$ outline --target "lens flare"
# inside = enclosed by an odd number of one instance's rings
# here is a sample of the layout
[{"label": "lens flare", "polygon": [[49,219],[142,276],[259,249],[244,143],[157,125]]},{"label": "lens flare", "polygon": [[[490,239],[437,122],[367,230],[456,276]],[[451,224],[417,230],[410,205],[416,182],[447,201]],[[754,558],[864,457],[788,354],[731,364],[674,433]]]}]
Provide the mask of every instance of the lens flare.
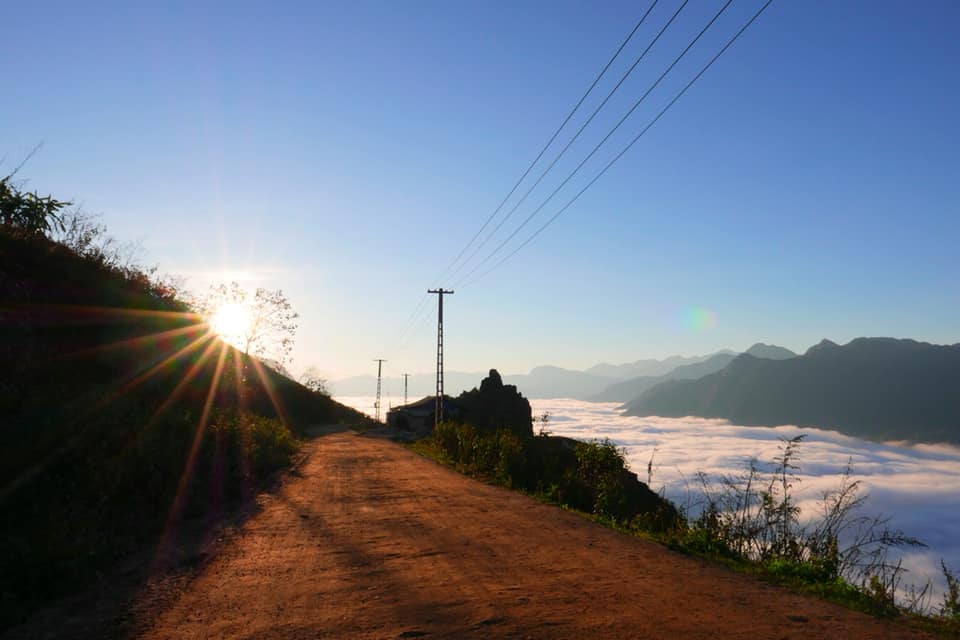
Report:
[{"label": "lens flare", "polygon": [[681,310],[681,326],[688,331],[695,332],[701,332],[713,329],[717,323],[717,317],[715,312],[701,307],[691,306]]},{"label": "lens flare", "polygon": [[251,319],[250,309],[246,305],[237,303],[229,303],[219,307],[210,319],[209,323],[212,330],[226,342],[234,347],[243,348],[246,336],[250,327]]}]

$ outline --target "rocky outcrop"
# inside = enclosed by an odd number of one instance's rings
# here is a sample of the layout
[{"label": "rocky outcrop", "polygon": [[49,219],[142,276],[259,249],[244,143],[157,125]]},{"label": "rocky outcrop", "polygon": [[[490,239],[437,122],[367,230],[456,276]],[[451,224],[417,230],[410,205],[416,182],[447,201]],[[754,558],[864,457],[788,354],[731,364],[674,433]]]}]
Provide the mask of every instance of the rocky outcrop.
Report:
[{"label": "rocky outcrop", "polygon": [[503,428],[519,435],[532,436],[532,413],[529,401],[520,394],[515,385],[504,385],[501,377],[497,370],[491,369],[488,376],[481,382],[480,387],[463,393],[455,401],[463,411],[463,421],[482,431],[493,431]]}]

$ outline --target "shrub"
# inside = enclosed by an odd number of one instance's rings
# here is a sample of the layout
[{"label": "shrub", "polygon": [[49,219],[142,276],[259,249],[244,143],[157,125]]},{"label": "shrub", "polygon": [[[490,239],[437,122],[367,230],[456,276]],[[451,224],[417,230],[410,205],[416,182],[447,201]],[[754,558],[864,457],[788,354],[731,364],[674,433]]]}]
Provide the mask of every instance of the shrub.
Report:
[{"label": "shrub", "polygon": [[0,179],[0,226],[16,232],[27,234],[37,234],[49,232],[55,227],[63,228],[63,222],[58,212],[72,203],[55,200],[50,196],[39,196],[38,192],[30,193],[23,193],[11,183],[12,174]]},{"label": "shrub", "polygon": [[941,566],[947,585],[947,589],[944,594],[943,601],[941,608],[941,616],[954,621],[960,622],[960,581],[948,567],[945,562],[941,558]]},{"label": "shrub", "polygon": [[623,452],[608,440],[600,442],[581,442],[544,435],[524,436],[510,429],[480,430],[471,425],[446,422],[435,427],[431,442],[439,453],[468,472],[483,476],[503,486],[529,491],[545,498],[604,519],[658,531],[676,527],[679,515],[674,507],[648,489],[627,468]]}]

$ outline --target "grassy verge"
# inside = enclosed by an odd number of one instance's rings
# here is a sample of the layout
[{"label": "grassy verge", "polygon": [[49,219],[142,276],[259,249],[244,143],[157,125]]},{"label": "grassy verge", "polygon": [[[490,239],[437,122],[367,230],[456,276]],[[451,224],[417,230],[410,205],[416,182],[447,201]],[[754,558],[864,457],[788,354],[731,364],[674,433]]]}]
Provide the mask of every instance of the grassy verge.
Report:
[{"label": "grassy verge", "polygon": [[[873,616],[895,619],[897,623],[943,638],[960,638],[960,616],[956,607],[957,593],[949,594],[938,616],[929,606],[926,611],[910,610],[895,604],[893,590],[898,573],[886,574],[878,571],[858,586],[840,575],[843,558],[835,543],[826,545],[820,553],[809,553],[813,543],[806,539],[807,551],[776,551],[777,538],[771,538],[760,556],[751,558],[742,539],[736,538],[738,521],[724,521],[711,510],[691,523],[672,509],[626,510],[616,508],[628,502],[621,493],[625,486],[595,470],[626,469],[624,457],[610,442],[575,443],[567,439],[538,436],[515,444],[505,433],[481,434],[461,425],[443,425],[433,436],[406,444],[412,451],[481,481],[525,492],[543,502],[558,505],[617,531],[655,541],[677,552],[714,562],[730,569]],[[776,520],[776,514],[789,514],[790,494],[777,495],[771,482],[758,494],[761,507],[765,503],[770,527],[790,537],[789,520]],[[783,481],[796,451],[788,447],[772,479]],[[839,501],[835,515],[847,517],[850,503]],[[801,538],[783,539],[784,550],[800,544]],[[848,489],[842,496],[852,500],[856,493]],[[767,534],[757,529],[758,539]]]}]

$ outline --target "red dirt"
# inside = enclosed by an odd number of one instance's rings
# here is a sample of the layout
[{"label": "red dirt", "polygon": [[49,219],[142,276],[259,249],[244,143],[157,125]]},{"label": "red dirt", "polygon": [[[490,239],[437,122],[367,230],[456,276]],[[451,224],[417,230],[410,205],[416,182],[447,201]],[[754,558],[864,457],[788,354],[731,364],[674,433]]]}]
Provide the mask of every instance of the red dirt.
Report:
[{"label": "red dirt", "polygon": [[218,524],[185,523],[167,551],[148,550],[103,577],[94,588],[55,604],[3,635],[4,639],[134,637],[152,638],[775,638],[921,638],[915,631],[788,591],[645,541],[608,530],[582,517],[513,492],[477,482],[420,457],[387,440],[335,432],[308,442],[300,465],[274,492],[264,493],[239,514]]},{"label": "red dirt", "polygon": [[147,638],[394,638],[399,637],[638,638],[910,638],[922,636],[897,625],[793,593],[668,550],[656,544],[613,532],[578,516],[512,492],[473,481],[384,440],[342,433],[320,437],[307,445],[309,455],[300,478],[291,478],[277,494],[262,496],[262,512],[253,517],[146,633]]}]

